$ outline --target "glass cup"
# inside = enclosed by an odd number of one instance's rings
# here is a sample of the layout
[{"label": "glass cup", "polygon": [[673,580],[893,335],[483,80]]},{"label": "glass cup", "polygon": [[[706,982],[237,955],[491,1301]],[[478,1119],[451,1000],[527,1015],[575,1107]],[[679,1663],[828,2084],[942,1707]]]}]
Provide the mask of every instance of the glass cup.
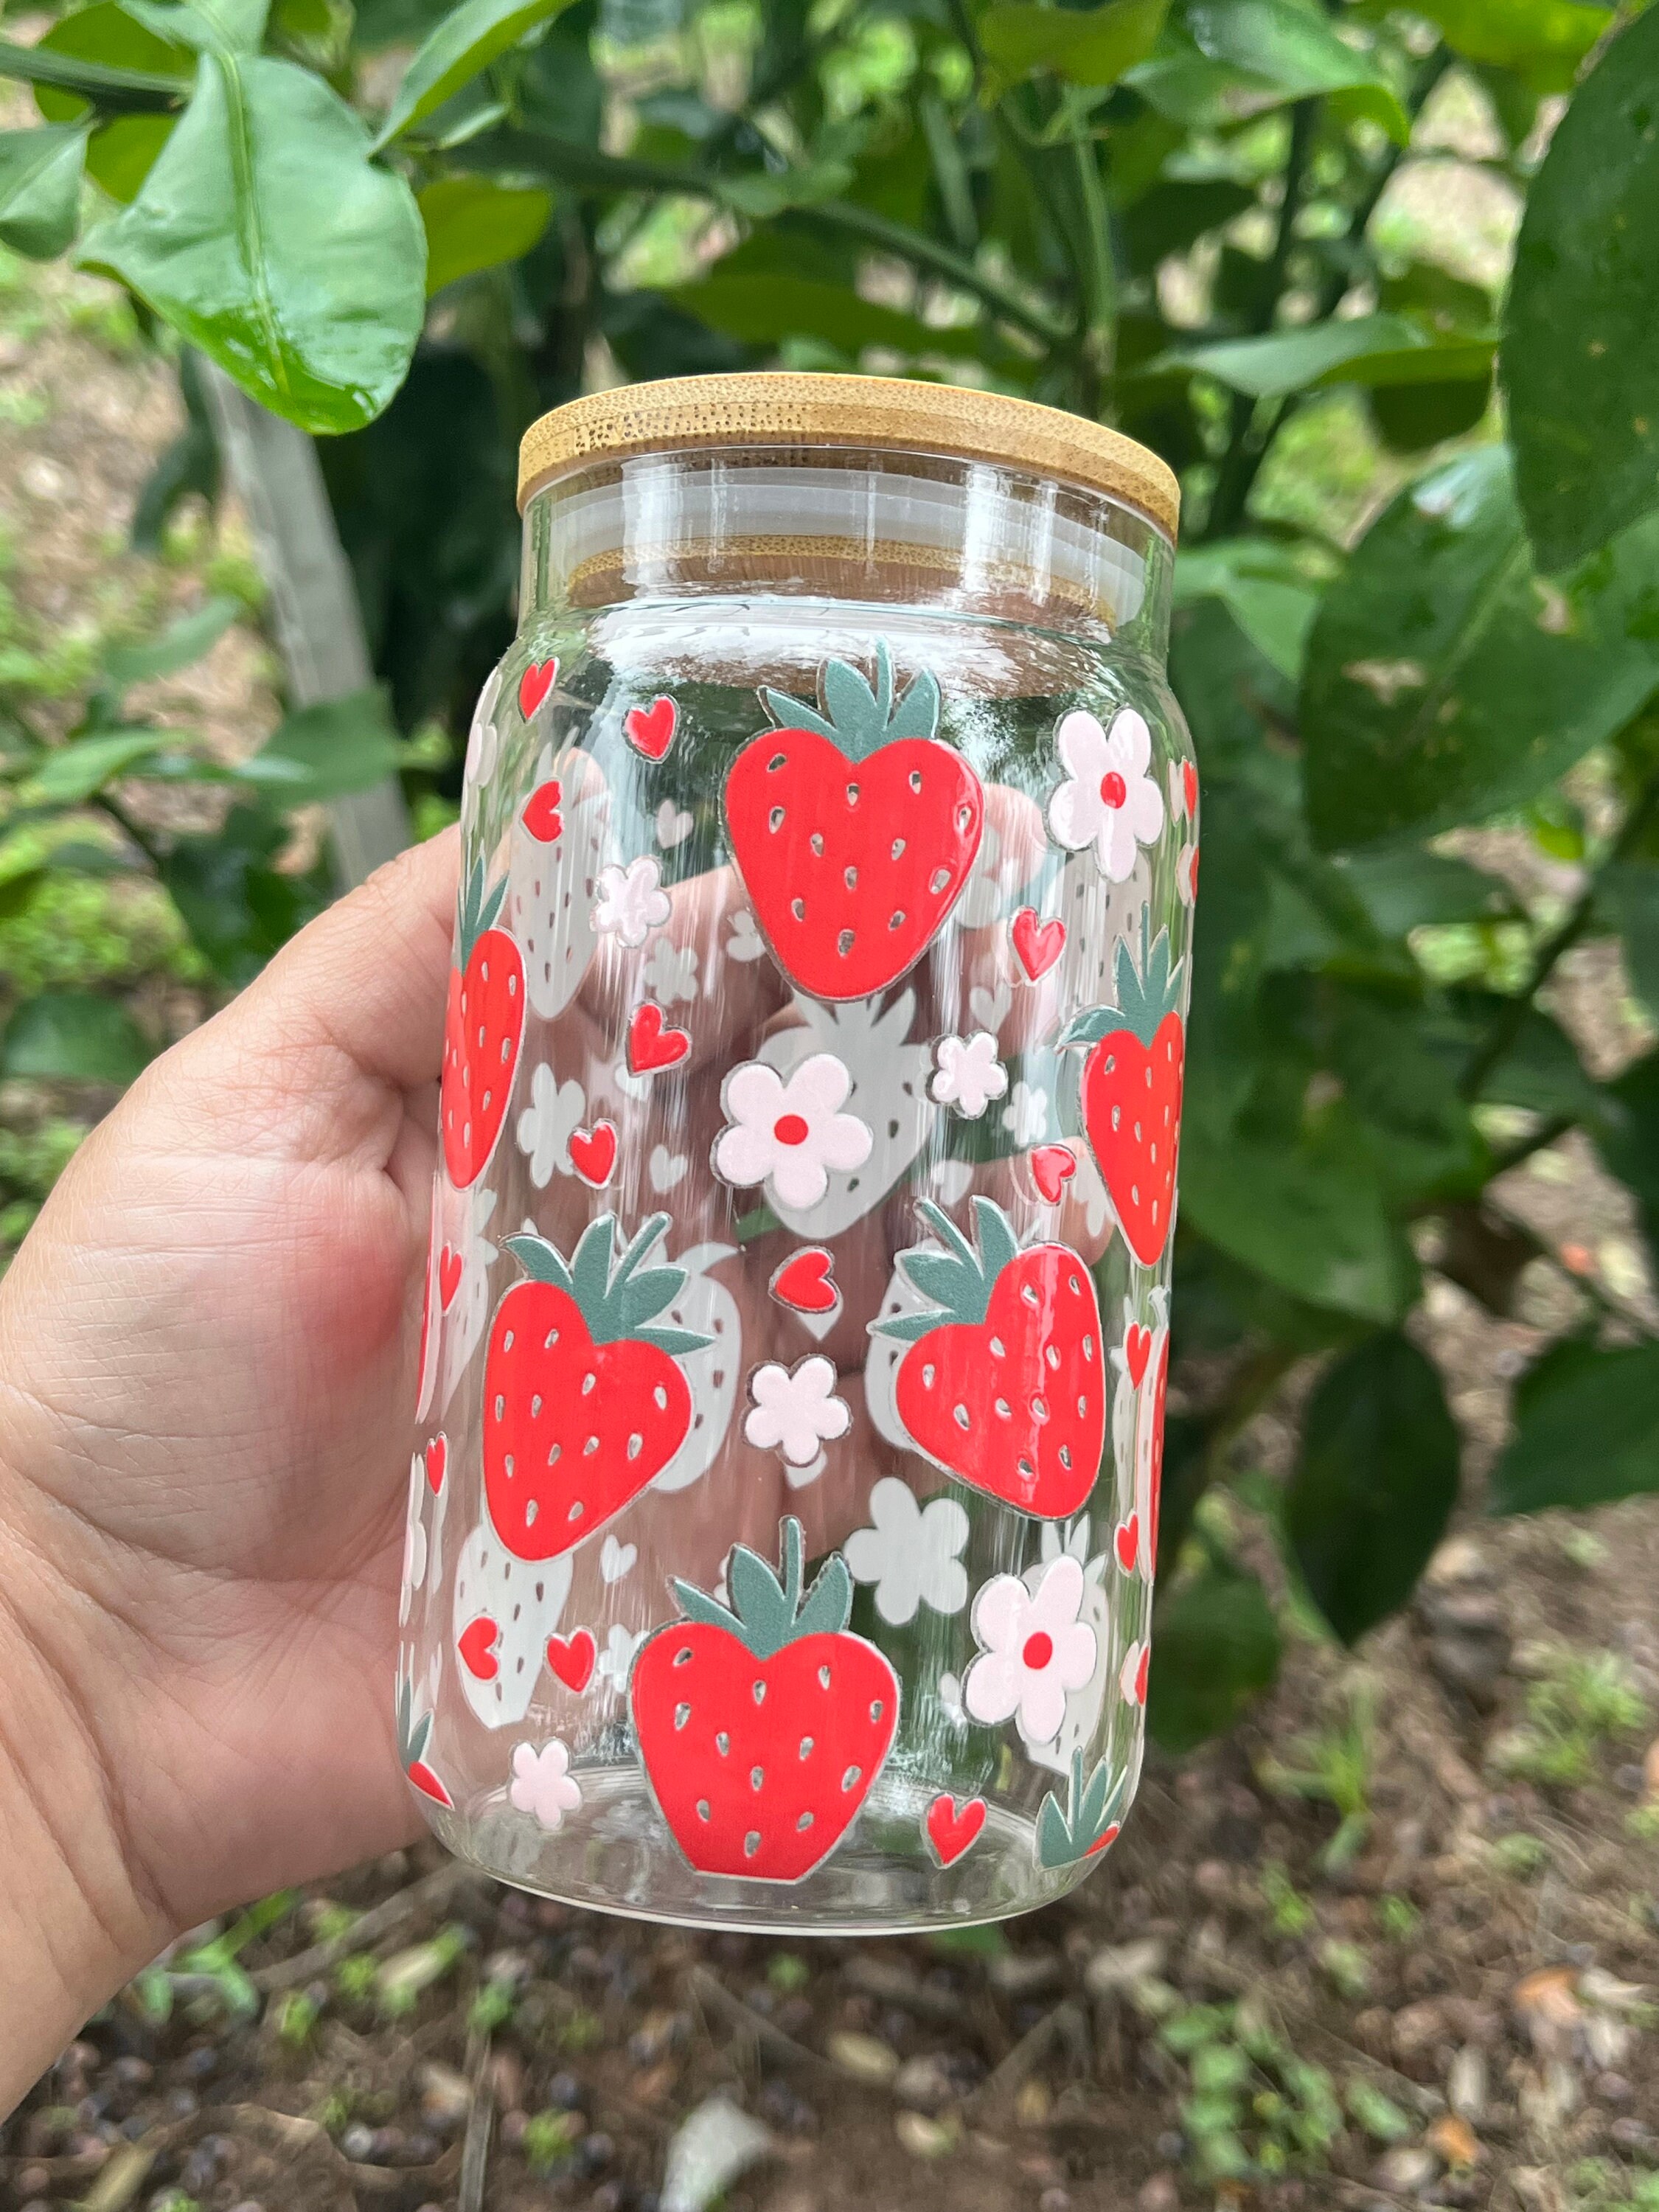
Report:
[{"label": "glass cup", "polygon": [[848,1933],[965,1924],[1048,1903],[1075,1885],[1119,1832],[1140,1766],[1157,1529],[1198,800],[1190,744],[1164,677],[1176,492],[1159,463],[1115,434],[1022,401],[882,379],[749,375],[654,384],[574,402],[526,437],[521,629],[484,690],[470,738],[409,1520],[398,1701],[403,1762],[434,1831],[459,1854],[506,1881],[583,1905],[702,1925]]}]

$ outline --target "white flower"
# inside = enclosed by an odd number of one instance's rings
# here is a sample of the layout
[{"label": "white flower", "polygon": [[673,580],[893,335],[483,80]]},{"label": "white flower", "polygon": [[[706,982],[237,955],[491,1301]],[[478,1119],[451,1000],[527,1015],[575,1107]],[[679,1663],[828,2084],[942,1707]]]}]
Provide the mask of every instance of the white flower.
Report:
[{"label": "white flower", "polygon": [[1085,1569],[1068,1553],[1046,1567],[1034,1591],[1013,1574],[999,1574],[982,1586],[975,1601],[971,1624],[981,1652],[969,1668],[963,1687],[966,1710],[978,1722],[997,1724],[1017,1714],[1021,1732],[1031,1743],[1042,1744],[1057,1735],[1064,1718],[1066,1692],[1085,1686],[1093,1674],[1097,1654],[1094,1629],[1079,1619],[1085,1592]]},{"label": "white flower", "polygon": [[1145,1705],[1149,1658],[1149,1644],[1144,1639],[1134,1642],[1127,1648],[1120,1674],[1120,1686],[1123,1698],[1131,1706],[1139,1707]]},{"label": "white flower", "polygon": [[1069,775],[1053,793],[1048,810],[1048,823],[1059,844],[1073,852],[1092,846],[1099,871],[1112,883],[1125,883],[1134,871],[1138,846],[1153,844],[1164,829],[1165,805],[1156,781],[1147,773],[1151,753],[1151,736],[1144,718],[1130,708],[1116,714],[1107,732],[1094,715],[1079,710],[1062,719],[1057,732],[1058,750]]},{"label": "white flower", "polygon": [[1015,1082],[1010,1099],[1001,1115],[1002,1127],[1011,1133],[1016,1146],[1024,1150],[1041,1141],[1048,1133],[1048,1103],[1047,1096],[1022,1079]]},{"label": "white flower", "polygon": [[516,1745],[512,1756],[513,1778],[508,1788],[509,1802],[518,1810],[531,1814],[546,1831],[558,1830],[566,1814],[574,1810],[582,1802],[581,1790],[568,1771],[569,1751],[562,1741],[554,1737],[538,1750],[528,1741]]},{"label": "white flower", "polygon": [[464,786],[469,790],[487,786],[493,776],[498,757],[499,738],[494,717],[502,681],[502,672],[497,667],[487,679],[477,702],[471,726],[464,769]]},{"label": "white flower", "polygon": [[923,1508],[907,1483],[890,1475],[876,1482],[869,1496],[870,1526],[850,1534],[842,1548],[847,1566],[854,1581],[875,1585],[875,1607],[883,1620],[894,1626],[909,1622],[922,1603],[945,1616],[959,1613],[968,1599],[968,1576],[960,1559],[970,1530],[967,1513],[952,1497],[936,1497]]},{"label": "white flower", "polygon": [[967,1119],[979,1119],[990,1100],[1002,1097],[1008,1090],[1008,1073],[998,1059],[996,1038],[982,1030],[969,1038],[950,1036],[939,1039],[936,1046],[937,1071],[929,1084],[929,1094],[938,1103],[952,1105]]},{"label": "white flower", "polygon": [[624,945],[634,949],[643,944],[650,931],[667,921],[672,908],[668,896],[660,887],[660,866],[654,856],[647,854],[623,865],[607,865],[596,878],[599,896],[592,917],[596,931],[616,933]]},{"label": "white flower", "polygon": [[539,1062],[532,1072],[530,1104],[520,1113],[516,1124],[517,1143],[528,1159],[531,1181],[538,1190],[546,1188],[555,1171],[568,1176],[574,1173],[569,1150],[570,1136],[581,1122],[585,1103],[582,1087],[574,1078],[559,1085],[550,1066]]},{"label": "white flower", "polygon": [[746,1061],[727,1075],[721,1102],[729,1125],[715,1141],[712,1157],[715,1173],[736,1186],[767,1183],[769,1196],[782,1206],[799,1212],[816,1205],[825,1194],[830,1170],[848,1172],[863,1165],[872,1152],[873,1134],[866,1121],[840,1110],[852,1086],[848,1070],[834,1054],[816,1054],[801,1061],[786,1080],[764,1061]]},{"label": "white flower", "polygon": [[697,995],[698,953],[694,947],[677,947],[666,937],[656,939],[641,970],[643,989],[663,1006],[681,1000],[694,1000]]},{"label": "white flower", "polygon": [[751,911],[745,907],[736,910],[730,918],[730,933],[726,951],[729,957],[739,963],[749,963],[762,957],[765,949]]},{"label": "white flower", "polygon": [[955,1728],[964,1728],[967,1724],[967,1715],[963,1705],[961,1680],[955,1674],[948,1671],[939,1674],[937,1686],[939,1701],[945,1717]]},{"label": "white flower", "polygon": [[414,1595],[424,1583],[428,1559],[428,1541],[422,1516],[423,1495],[428,1486],[423,1454],[416,1452],[411,1460],[399,1613],[400,1622],[408,1620]]},{"label": "white flower", "polygon": [[759,1449],[777,1449],[793,1468],[807,1468],[818,1455],[823,1443],[845,1435],[851,1423],[851,1409],[836,1393],[836,1369],[831,1361],[819,1353],[804,1357],[791,1370],[775,1362],[758,1367],[750,1382],[753,1407],[744,1419],[744,1437]]},{"label": "white flower", "polygon": [[605,1649],[598,1657],[597,1672],[607,1679],[617,1691],[625,1687],[635,1655],[641,1638],[622,1624],[613,1623],[609,1632]]}]

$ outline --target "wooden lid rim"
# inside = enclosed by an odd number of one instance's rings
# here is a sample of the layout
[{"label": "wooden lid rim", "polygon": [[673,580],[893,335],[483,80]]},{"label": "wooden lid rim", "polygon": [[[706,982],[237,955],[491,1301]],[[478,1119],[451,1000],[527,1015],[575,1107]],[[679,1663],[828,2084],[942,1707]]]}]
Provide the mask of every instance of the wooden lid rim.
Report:
[{"label": "wooden lid rim", "polygon": [[1136,509],[1173,540],[1178,521],[1180,488],[1170,469],[1148,450],[1115,430],[1037,403],[969,388],[880,377],[765,372],[656,380],[588,395],[554,410],[532,424],[520,442],[519,507],[549,483],[589,463],[679,449],[778,444],[906,450],[1006,465],[1105,494]]}]

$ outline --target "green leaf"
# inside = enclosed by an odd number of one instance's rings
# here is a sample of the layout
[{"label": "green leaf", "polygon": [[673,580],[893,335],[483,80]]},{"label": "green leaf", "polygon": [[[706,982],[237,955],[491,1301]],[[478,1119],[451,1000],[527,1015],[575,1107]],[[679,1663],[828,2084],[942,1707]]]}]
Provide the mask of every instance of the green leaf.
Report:
[{"label": "green leaf", "polygon": [[1179,607],[1206,596],[1218,599],[1230,609],[1243,632],[1280,672],[1294,682],[1299,677],[1307,638],[1320,597],[1292,564],[1270,541],[1246,538],[1181,550],[1177,562],[1174,603]]},{"label": "green leaf", "polygon": [[412,194],[402,179],[372,164],[365,129],[347,106],[313,73],[281,60],[204,56],[191,101],[131,207],[99,228],[84,244],[82,262],[119,277],[262,404],[312,432],[360,428],[381,410],[403,379],[424,317],[424,240]]},{"label": "green leaf", "polygon": [[1153,52],[1167,13],[1169,0],[1107,0],[1107,4],[1085,10],[1027,3],[1027,0],[999,0],[979,19],[978,33],[983,52],[999,76],[1011,83],[1042,70],[1048,70],[1073,83],[1109,87]]},{"label": "green leaf", "polygon": [[1584,556],[1659,502],[1659,130],[1655,130],[1655,85],[1659,82],[1659,12],[1639,15],[1611,43],[1566,111],[1528,197],[1508,301],[1501,365],[1522,504],[1541,567],[1555,572]]},{"label": "green leaf", "polygon": [[52,750],[29,779],[25,795],[36,803],[57,805],[77,805],[168,744],[169,732],[149,728],[126,728],[72,741]]},{"label": "green leaf", "polygon": [[9,1077],[126,1085],[140,1073],[152,1056],[152,1048],[127,1011],[114,1000],[77,991],[45,992],[17,1006],[0,1038],[0,1072]]},{"label": "green leaf", "polygon": [[534,246],[547,227],[553,204],[551,194],[540,188],[510,188],[478,175],[458,174],[441,178],[421,191],[416,200],[427,238],[426,286],[428,297],[457,280],[487,268],[517,260]]},{"label": "green leaf", "polygon": [[1659,1050],[1650,1051],[1604,1090],[1589,1123],[1598,1148],[1610,1170],[1637,1198],[1650,1254],[1659,1260]]},{"label": "green leaf", "polygon": [[263,39],[270,0],[122,0],[126,12],[162,40],[204,52],[216,51],[245,55],[257,54]]},{"label": "green leaf", "polygon": [[173,623],[159,636],[146,641],[114,647],[106,656],[102,679],[107,687],[118,692],[141,682],[167,677],[191,665],[202,658],[235,621],[242,611],[239,600],[221,593]]},{"label": "green leaf", "polygon": [[1405,1602],[1443,1532],[1458,1494],[1459,1441],[1437,1370],[1402,1333],[1391,1329],[1364,1340],[1328,1367],[1306,1409],[1297,1464],[1285,1501],[1285,1529],[1309,1592],[1342,1642],[1350,1644]]},{"label": "green leaf", "polygon": [[1659,1019],[1659,866],[1626,861],[1603,868],[1597,880],[1597,908],[1599,915],[1616,928],[1623,940],[1626,970],[1632,986],[1651,1015]]},{"label": "green leaf", "polygon": [[277,805],[292,806],[331,799],[369,788],[399,769],[404,750],[392,726],[386,694],[378,686],[364,691],[289,714],[263,747],[236,771],[242,779],[263,787]]},{"label": "green leaf", "polygon": [[234,807],[217,834],[181,837],[162,859],[161,878],[193,940],[218,975],[238,988],[252,979],[272,954],[327,902],[320,869],[301,878],[271,865],[289,841],[285,823],[261,807]]},{"label": "green leaf", "polygon": [[913,357],[922,355],[980,360],[986,353],[986,333],[978,325],[935,329],[902,310],[865,300],[844,287],[801,276],[723,271],[718,265],[710,276],[697,283],[678,288],[667,296],[711,328],[753,345],[775,345],[788,337],[816,337],[852,357],[873,346]]},{"label": "green leaf", "polygon": [[1436,24],[1451,50],[1466,59],[1521,72],[1534,91],[1556,92],[1571,89],[1580,62],[1612,21],[1612,10],[1597,6],[1577,4],[1577,0],[1413,0],[1413,12]]},{"label": "green leaf", "polygon": [[1410,138],[1410,122],[1394,90],[1367,56],[1345,42],[1320,12],[1297,6],[1295,0],[1188,0],[1183,20],[1200,52],[1295,98],[1349,91],[1363,94],[1362,109],[1401,146]]},{"label": "green leaf", "polygon": [[1173,349],[1151,366],[1156,370],[1178,365],[1200,371],[1251,397],[1273,397],[1310,387],[1347,383],[1388,386],[1482,379],[1489,375],[1494,347],[1486,340],[1455,339],[1437,343],[1414,322],[1401,315],[1380,313],[1286,328],[1256,337]]},{"label": "green leaf", "polygon": [[[40,42],[39,51],[63,58],[131,71],[160,86],[173,80],[181,105],[197,64],[189,46],[173,43],[137,21],[116,0],[96,0],[59,20]],[[111,197],[124,205],[134,198],[177,121],[168,113],[117,114],[94,131],[86,151],[86,172]],[[53,122],[90,119],[94,111],[72,92],[41,85],[35,96],[42,114]]]},{"label": "green leaf", "polygon": [[1256,1577],[1223,1563],[1210,1563],[1199,1573],[1178,1579],[1160,1599],[1154,1615],[1147,1705],[1148,1727],[1161,1747],[1178,1755],[1231,1727],[1249,1703],[1273,1686],[1281,1657],[1279,1629],[1265,1591]]},{"label": "green leaf", "polygon": [[1387,1216],[1382,1192],[1373,1172],[1360,1159],[1333,1160],[1306,1147],[1279,1146],[1231,1133],[1212,1139],[1200,1123],[1190,1127],[1182,1149],[1182,1220],[1243,1265],[1307,1303],[1376,1322],[1393,1321],[1408,1307],[1416,1288],[1409,1259]]},{"label": "green leaf", "polygon": [[1507,884],[1459,858],[1413,846],[1341,855],[1334,865],[1349,881],[1382,935],[1397,939],[1418,927],[1475,921],[1516,912],[1514,895]]},{"label": "green leaf", "polygon": [[374,143],[377,152],[428,115],[530,31],[558,15],[571,0],[463,0],[435,25],[410,61]]},{"label": "green leaf", "polygon": [[1491,1510],[1499,1516],[1565,1506],[1575,1510],[1659,1490],[1659,1343],[1605,1351],[1578,1339],[1555,1345],[1522,1377],[1515,1400],[1516,1435],[1492,1474]]},{"label": "green leaf", "polygon": [[1624,725],[1659,682],[1659,525],[1638,524],[1557,590],[1534,577],[1504,448],[1492,447],[1434,470],[1400,495],[1368,532],[1324,600],[1310,638],[1300,704],[1310,823],[1317,842],[1330,849],[1482,819],[1529,798]]},{"label": "green leaf", "polygon": [[32,258],[47,259],[64,252],[78,229],[80,192],[88,135],[82,127],[62,125],[0,132],[0,243]]}]

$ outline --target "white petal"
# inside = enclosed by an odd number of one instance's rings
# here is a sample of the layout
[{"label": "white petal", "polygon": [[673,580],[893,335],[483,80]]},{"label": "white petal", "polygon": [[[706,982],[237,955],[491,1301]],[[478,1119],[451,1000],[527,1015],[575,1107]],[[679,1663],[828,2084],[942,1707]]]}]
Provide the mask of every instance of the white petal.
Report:
[{"label": "white petal", "polygon": [[750,1061],[738,1066],[726,1080],[722,1105],[729,1121],[763,1129],[769,1140],[775,1121],[787,1109],[785,1087],[775,1070],[763,1061]]},{"label": "white petal", "polygon": [[872,1131],[866,1122],[852,1114],[836,1113],[824,1121],[803,1149],[811,1149],[826,1167],[840,1171],[849,1171],[865,1164],[873,1148]]},{"label": "white petal", "polygon": [[1164,823],[1164,802],[1155,782],[1150,777],[1144,777],[1130,783],[1125,806],[1121,811],[1128,817],[1134,836],[1141,845],[1153,843],[1162,833]]},{"label": "white petal", "polygon": [[1075,851],[1083,849],[1094,840],[1103,808],[1097,788],[1074,780],[1063,782],[1054,793],[1048,807],[1048,823],[1053,836],[1064,848]]},{"label": "white petal", "polygon": [[1019,1717],[1022,1732],[1032,1743],[1048,1743],[1058,1734],[1065,1714],[1065,1690],[1053,1666],[1037,1673],[1026,1674],[1019,1698]]},{"label": "white petal", "polygon": [[975,1659],[969,1667],[962,1688],[966,1711],[981,1723],[994,1724],[1007,1720],[1020,1705],[1024,1675],[1018,1661],[1000,1652],[986,1652]]},{"label": "white petal", "polygon": [[1028,1633],[1029,1596],[1023,1583],[1015,1575],[1000,1574],[983,1584],[975,1602],[972,1626],[976,1638],[988,1652],[1016,1653]]},{"label": "white petal", "polygon": [[736,1187],[751,1186],[763,1182],[770,1171],[778,1150],[768,1131],[763,1132],[745,1124],[738,1124],[726,1129],[716,1141],[712,1159],[716,1174]]},{"label": "white petal", "polygon": [[1097,787],[1109,764],[1107,736],[1097,717],[1085,710],[1075,710],[1063,717],[1055,733],[1060,758],[1074,778]]},{"label": "white petal", "polygon": [[778,1202],[794,1212],[808,1210],[823,1198],[828,1187],[827,1171],[809,1145],[773,1146],[770,1188]]},{"label": "white petal", "polygon": [[1094,1631],[1087,1623],[1079,1622],[1061,1631],[1054,1638],[1054,1656],[1051,1670],[1066,1690],[1075,1690],[1087,1684],[1094,1674],[1097,1652],[1097,1640]]},{"label": "white petal", "polygon": [[1136,710],[1126,708],[1115,714],[1107,739],[1113,761],[1128,777],[1144,776],[1151,756],[1151,738],[1147,723]]}]

